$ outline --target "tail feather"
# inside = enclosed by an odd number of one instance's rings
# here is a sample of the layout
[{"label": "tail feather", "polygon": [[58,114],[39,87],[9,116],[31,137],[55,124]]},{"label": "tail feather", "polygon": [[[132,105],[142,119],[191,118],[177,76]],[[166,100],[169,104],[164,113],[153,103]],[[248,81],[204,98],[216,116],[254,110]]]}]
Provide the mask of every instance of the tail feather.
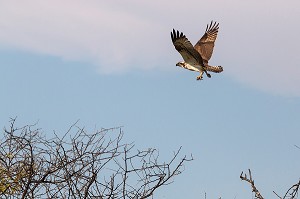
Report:
[{"label": "tail feather", "polygon": [[219,73],[223,71],[223,67],[221,66],[214,66],[206,65],[205,68],[205,70],[217,73]]}]

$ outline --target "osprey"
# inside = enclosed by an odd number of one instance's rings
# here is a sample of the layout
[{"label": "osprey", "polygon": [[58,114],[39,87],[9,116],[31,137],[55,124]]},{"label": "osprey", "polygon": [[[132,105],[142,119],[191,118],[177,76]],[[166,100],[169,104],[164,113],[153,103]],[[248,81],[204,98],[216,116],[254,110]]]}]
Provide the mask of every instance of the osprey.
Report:
[{"label": "osprey", "polygon": [[197,80],[203,80],[202,74],[203,75],[204,71],[209,79],[211,76],[207,71],[218,73],[222,72],[223,68],[220,66],[211,66],[207,64],[212,55],[215,41],[216,40],[219,27],[219,23],[211,21],[211,23],[207,25],[206,30],[204,34],[198,42],[193,46],[183,33],[178,31],[173,30],[171,33],[171,38],[176,50],[180,53],[184,60],[184,62],[179,62],[175,65],[192,71],[200,72],[200,76],[197,76]]}]

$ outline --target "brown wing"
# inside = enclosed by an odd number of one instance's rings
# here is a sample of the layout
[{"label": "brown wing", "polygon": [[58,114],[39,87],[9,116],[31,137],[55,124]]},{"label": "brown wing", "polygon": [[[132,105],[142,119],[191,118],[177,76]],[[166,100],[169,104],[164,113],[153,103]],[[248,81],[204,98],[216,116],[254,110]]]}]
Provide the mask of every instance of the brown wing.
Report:
[{"label": "brown wing", "polygon": [[194,47],[200,54],[205,62],[208,63],[208,61],[211,57],[213,52],[214,44],[217,37],[219,27],[219,23],[211,21],[211,23],[207,25],[205,33],[199,41],[198,41]]},{"label": "brown wing", "polygon": [[171,38],[176,50],[180,53],[183,58],[185,62],[194,65],[204,65],[203,62],[201,55],[196,51],[191,43],[181,31],[181,33],[177,30],[176,32],[173,28],[173,30],[171,33]]}]

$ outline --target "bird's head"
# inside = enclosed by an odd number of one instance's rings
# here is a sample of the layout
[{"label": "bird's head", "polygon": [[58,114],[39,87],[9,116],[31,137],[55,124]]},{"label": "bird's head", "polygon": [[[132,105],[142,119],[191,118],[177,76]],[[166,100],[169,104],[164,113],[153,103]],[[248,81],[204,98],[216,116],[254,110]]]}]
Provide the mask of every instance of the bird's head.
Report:
[{"label": "bird's head", "polygon": [[179,62],[175,65],[183,68],[184,68],[185,64],[184,62]]}]

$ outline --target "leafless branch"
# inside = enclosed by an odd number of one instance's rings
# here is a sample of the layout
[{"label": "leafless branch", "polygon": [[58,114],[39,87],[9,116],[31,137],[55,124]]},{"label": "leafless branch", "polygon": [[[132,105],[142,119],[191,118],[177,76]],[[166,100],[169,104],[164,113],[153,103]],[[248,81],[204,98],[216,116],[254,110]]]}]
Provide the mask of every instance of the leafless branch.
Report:
[{"label": "leafless branch", "polygon": [[252,188],[252,192],[256,193],[255,194],[255,198],[259,199],[263,199],[262,195],[260,193],[256,187],[254,183],[254,181],[252,177],[251,171],[249,168],[248,173],[249,173],[249,177],[248,179],[246,172],[244,175],[243,171],[240,176],[240,179],[245,181],[249,183],[250,184]]},{"label": "leafless branch", "polygon": [[283,197],[280,197],[277,193],[273,191],[273,192],[278,198],[283,199],[293,199],[297,198],[300,185],[300,181],[299,179],[298,183],[295,184],[290,187],[287,191]]}]

